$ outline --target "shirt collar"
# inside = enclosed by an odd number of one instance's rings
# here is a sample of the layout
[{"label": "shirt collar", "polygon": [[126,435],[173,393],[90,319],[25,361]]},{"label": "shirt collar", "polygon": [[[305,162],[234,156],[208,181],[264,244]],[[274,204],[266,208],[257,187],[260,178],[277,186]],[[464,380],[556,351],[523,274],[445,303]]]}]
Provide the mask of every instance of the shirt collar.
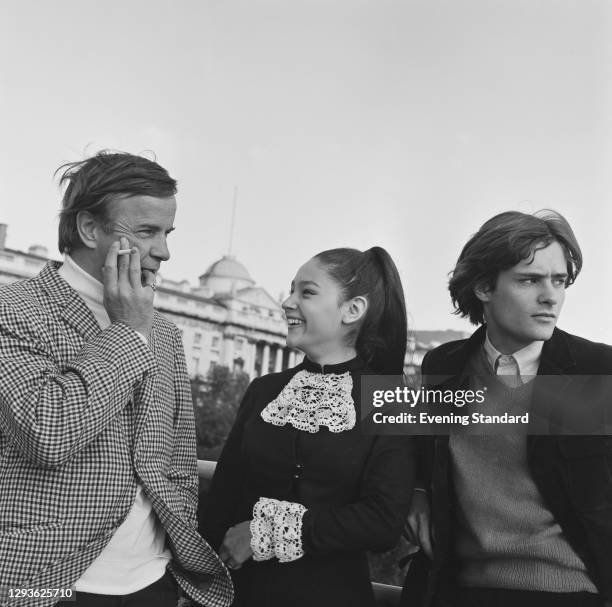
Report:
[{"label": "shirt collar", "polygon": [[64,257],[64,262],[57,273],[79,294],[103,306],[103,284],[88,273],[73,260],[67,253]]},{"label": "shirt collar", "polygon": [[[536,375],[538,370],[542,350],[544,341],[535,341],[512,354],[518,365],[520,374],[525,376]],[[494,367],[498,357],[503,354],[495,348],[490,341],[487,333],[485,337],[484,346],[484,350],[488,361],[493,369]]]}]

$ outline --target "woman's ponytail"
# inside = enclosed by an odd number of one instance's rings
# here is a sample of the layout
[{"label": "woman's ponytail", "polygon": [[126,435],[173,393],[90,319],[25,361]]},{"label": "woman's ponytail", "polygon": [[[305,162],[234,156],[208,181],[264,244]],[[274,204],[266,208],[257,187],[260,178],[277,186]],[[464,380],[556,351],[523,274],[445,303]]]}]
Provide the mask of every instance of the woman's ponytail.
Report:
[{"label": "woman's ponytail", "polygon": [[407,322],[403,290],[398,271],[392,259],[385,249],[378,247],[373,247],[364,253],[355,249],[341,248],[324,251],[314,257],[325,266],[328,273],[340,286],[346,299],[364,295],[368,301],[368,306],[365,316],[358,326],[355,338],[355,345],[357,352],[367,363],[372,370],[381,373],[402,374],[407,342]]},{"label": "woman's ponytail", "polygon": [[[375,246],[365,252],[371,255],[379,266],[382,276],[382,284],[383,294],[377,326],[372,328],[376,331],[377,341],[382,344],[373,350],[369,365],[375,371],[399,374],[403,374],[405,356],[407,344],[407,319],[404,294],[398,270],[390,255],[384,248]],[[369,337],[364,335],[362,339],[366,339]]]}]

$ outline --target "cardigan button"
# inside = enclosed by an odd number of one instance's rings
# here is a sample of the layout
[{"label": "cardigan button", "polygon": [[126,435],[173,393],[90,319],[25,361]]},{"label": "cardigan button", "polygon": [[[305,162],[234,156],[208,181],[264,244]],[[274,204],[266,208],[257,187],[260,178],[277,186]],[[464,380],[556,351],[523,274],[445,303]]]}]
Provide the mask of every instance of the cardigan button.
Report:
[{"label": "cardigan button", "polygon": [[295,473],[293,476],[293,478],[297,480],[298,479],[300,479],[300,475],[299,473]]}]

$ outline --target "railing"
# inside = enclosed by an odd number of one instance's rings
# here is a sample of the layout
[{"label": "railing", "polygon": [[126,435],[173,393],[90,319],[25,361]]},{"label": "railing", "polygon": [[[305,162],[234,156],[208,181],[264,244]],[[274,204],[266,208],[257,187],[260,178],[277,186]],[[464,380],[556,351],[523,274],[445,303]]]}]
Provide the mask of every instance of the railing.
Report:
[{"label": "railing", "polygon": [[[372,585],[378,607],[397,607],[399,603],[401,587],[373,582]],[[216,467],[216,462],[205,460],[198,460],[197,465],[200,481],[206,489],[209,486]]]}]

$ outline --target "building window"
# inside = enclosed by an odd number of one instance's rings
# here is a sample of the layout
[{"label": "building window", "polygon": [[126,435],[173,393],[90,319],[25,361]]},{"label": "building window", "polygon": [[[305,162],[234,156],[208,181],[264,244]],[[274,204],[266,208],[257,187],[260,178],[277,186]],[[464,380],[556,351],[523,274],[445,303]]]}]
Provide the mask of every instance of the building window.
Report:
[{"label": "building window", "polygon": [[243,350],[244,340],[242,339],[236,339],[235,343],[235,347],[236,351],[241,351]]},{"label": "building window", "polygon": [[219,348],[220,338],[217,336],[213,336],[212,338],[212,342],[211,344],[212,348],[218,349]]},{"label": "building window", "polygon": [[193,371],[195,375],[199,375],[200,371],[199,367],[200,365],[200,361],[199,357],[193,357],[192,360],[193,367]]},{"label": "building window", "polygon": [[199,344],[201,343],[202,335],[200,332],[196,332],[194,335],[194,344]]}]

